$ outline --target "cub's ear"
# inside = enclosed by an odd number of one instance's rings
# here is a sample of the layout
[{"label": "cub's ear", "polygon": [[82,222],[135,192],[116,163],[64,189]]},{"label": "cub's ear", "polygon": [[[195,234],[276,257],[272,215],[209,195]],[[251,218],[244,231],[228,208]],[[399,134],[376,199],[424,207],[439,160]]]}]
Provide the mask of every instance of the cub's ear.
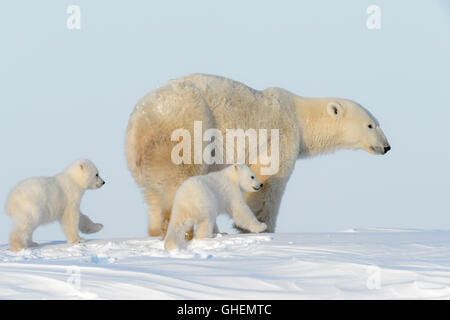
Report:
[{"label": "cub's ear", "polygon": [[239,168],[238,165],[239,164],[234,164],[233,167],[234,167],[234,171],[237,172]]},{"label": "cub's ear", "polygon": [[80,164],[80,168],[83,172],[84,168],[84,166],[81,162]]},{"label": "cub's ear", "polygon": [[327,111],[329,115],[333,118],[338,119],[342,117],[344,113],[344,109],[341,104],[335,101],[334,101],[327,103]]}]

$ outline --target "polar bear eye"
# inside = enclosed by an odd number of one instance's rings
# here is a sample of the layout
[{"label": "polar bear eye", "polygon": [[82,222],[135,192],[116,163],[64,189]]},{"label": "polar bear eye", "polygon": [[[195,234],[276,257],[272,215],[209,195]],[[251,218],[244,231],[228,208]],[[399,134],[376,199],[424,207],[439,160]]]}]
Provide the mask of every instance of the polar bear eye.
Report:
[{"label": "polar bear eye", "polygon": [[368,126],[369,129],[372,129],[373,127],[372,123],[371,125],[370,123]]},{"label": "polar bear eye", "polygon": [[255,179],[255,176],[251,176],[251,179]]},{"label": "polar bear eye", "polygon": [[97,172],[96,177],[99,177],[99,174]]}]

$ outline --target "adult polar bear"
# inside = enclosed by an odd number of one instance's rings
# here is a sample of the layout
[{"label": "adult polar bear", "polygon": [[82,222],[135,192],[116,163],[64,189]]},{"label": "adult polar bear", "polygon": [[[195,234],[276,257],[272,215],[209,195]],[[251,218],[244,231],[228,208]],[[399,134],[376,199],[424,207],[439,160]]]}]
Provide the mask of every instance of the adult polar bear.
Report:
[{"label": "adult polar bear", "polygon": [[267,232],[274,232],[280,203],[288,180],[294,168],[297,159],[334,151],[341,149],[362,149],[373,154],[384,154],[391,149],[377,121],[367,110],[358,104],[349,100],[337,98],[309,98],[301,97],[280,88],[269,88],[262,91],[255,90],[241,83],[218,76],[199,74],[194,74],[173,80],[149,93],[139,101],[131,115],[126,135],[126,155],[129,168],[139,186],[143,188],[145,199],[149,207],[149,235],[154,236],[165,235],[170,217],[171,209],[175,193],[180,184],[188,177],[222,169],[226,165],[209,165],[204,162],[197,164],[174,164],[171,159],[172,150],[180,141],[171,141],[171,136],[174,131],[181,128],[186,129],[194,138],[194,121],[201,121],[203,131],[214,127],[225,135],[226,129],[268,129],[279,129],[279,171],[271,176],[261,176],[261,164],[246,163],[265,186],[260,192],[247,194],[246,201],[258,219],[267,224]]}]

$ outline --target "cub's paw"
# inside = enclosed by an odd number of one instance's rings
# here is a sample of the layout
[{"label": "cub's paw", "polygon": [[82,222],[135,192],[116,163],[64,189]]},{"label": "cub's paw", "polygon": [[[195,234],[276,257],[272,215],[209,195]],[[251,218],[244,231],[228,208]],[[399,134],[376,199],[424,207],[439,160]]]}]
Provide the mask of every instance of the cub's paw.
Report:
[{"label": "cub's paw", "polygon": [[85,230],[81,231],[86,234],[90,234],[98,232],[103,228],[103,224],[99,223],[94,223],[83,229]]},{"label": "cub's paw", "polygon": [[38,243],[31,241],[30,240],[27,244],[27,248],[31,248],[38,247],[39,245]]},{"label": "cub's paw", "polygon": [[253,232],[258,233],[265,231],[267,229],[267,225],[264,223],[260,223],[260,224],[256,226],[256,227],[252,229],[254,230],[250,230]]},{"label": "cub's paw", "polygon": [[67,241],[72,244],[79,244],[84,243],[87,241],[83,238],[79,237],[78,238]]},{"label": "cub's paw", "polygon": [[169,251],[174,249],[179,248],[179,245],[176,240],[171,237],[170,237],[166,239],[164,245],[165,250]]}]

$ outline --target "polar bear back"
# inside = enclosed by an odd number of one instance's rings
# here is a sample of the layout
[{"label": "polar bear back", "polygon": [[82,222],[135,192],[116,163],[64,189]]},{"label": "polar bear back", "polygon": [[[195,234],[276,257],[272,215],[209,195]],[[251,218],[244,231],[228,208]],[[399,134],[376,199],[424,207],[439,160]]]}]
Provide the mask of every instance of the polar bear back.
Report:
[{"label": "polar bear back", "polygon": [[238,185],[234,183],[225,175],[223,171],[218,171],[205,175],[190,177],[182,183],[175,196],[174,210],[180,210],[181,208],[192,211],[194,207],[196,212],[203,212],[215,215],[228,212],[230,211],[230,203],[237,200],[235,195],[239,195],[240,190]]},{"label": "polar bear back", "polygon": [[[261,128],[265,129],[278,128],[289,128],[285,125],[295,120],[295,106],[291,103],[286,103],[284,95],[286,94],[285,90],[277,88],[270,88],[262,91],[256,90],[240,82],[214,75],[198,74],[193,74],[173,80],[159,89],[164,92],[166,101],[167,101],[167,94],[175,96],[193,96],[199,100],[203,100],[210,112],[214,120],[214,127],[219,130],[223,131],[227,128],[252,128],[257,129]],[[168,107],[163,104],[159,104],[160,110]],[[153,98],[153,92],[149,94]],[[267,114],[272,115],[267,118]],[[181,104],[182,107],[186,106]]]},{"label": "polar bear back", "polygon": [[[37,219],[43,220],[42,223],[53,221],[58,218],[63,211],[66,203],[66,195],[55,177],[33,177],[25,180],[19,183],[12,191],[8,199],[6,211],[13,219],[25,215],[29,216],[31,219],[35,214]],[[47,213],[44,215],[37,216],[43,212]]]}]

